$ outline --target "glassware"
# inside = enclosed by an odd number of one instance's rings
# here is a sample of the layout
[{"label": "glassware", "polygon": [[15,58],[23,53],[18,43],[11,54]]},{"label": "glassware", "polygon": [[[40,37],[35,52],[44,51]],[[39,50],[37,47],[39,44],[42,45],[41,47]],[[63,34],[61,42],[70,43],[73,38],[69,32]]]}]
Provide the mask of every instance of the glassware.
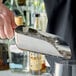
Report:
[{"label": "glassware", "polygon": [[26,4],[25,8],[26,6],[25,12],[26,18],[26,22],[27,26],[30,26],[31,24],[31,11],[30,6],[31,8],[30,4],[31,6],[31,0],[26,0]]},{"label": "glassware", "polygon": [[10,8],[9,9],[13,12],[15,17],[22,16],[23,20],[24,24],[25,22],[25,18],[24,13],[21,7],[20,5],[19,7],[18,1],[20,0],[11,0],[10,3]]},{"label": "glassware", "polygon": [[18,49],[15,43],[15,38],[11,39],[9,41],[9,57],[10,61],[9,64],[11,71],[16,72],[29,72],[29,52],[21,50],[22,49]]},{"label": "glassware", "polygon": [[41,73],[42,64],[41,59],[41,54],[30,52],[30,70],[33,75],[40,75]]},{"label": "glassware", "polygon": [[63,60],[59,62],[56,62],[55,65],[55,70],[53,76],[76,76],[76,60]]},{"label": "glassware", "polygon": [[42,28],[40,24],[40,14],[35,14],[35,18],[34,29],[39,30],[43,29]]}]

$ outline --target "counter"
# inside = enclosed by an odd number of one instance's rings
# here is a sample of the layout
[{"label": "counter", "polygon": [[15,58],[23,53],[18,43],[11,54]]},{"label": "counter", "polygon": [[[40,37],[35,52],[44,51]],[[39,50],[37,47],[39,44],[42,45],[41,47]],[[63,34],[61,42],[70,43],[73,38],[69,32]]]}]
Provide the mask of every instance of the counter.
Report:
[{"label": "counter", "polygon": [[[32,75],[29,73],[20,73],[12,72],[9,70],[5,71],[0,71],[0,76],[36,76],[36,75]],[[47,73],[46,73],[42,75],[39,75],[40,76],[53,76],[51,74]],[[37,76],[38,76],[38,75],[37,75]]]}]

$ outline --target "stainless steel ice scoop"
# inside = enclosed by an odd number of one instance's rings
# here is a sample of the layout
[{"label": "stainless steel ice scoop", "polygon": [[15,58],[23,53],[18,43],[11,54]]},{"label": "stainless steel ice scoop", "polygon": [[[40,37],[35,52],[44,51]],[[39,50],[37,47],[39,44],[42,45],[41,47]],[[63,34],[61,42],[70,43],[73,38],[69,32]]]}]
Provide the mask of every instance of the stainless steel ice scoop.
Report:
[{"label": "stainless steel ice scoop", "polygon": [[24,50],[26,49],[26,50],[39,53],[51,55],[56,56],[63,57],[63,55],[59,53],[58,49],[56,48],[54,38],[58,37],[55,35],[53,35],[51,34],[38,31],[32,28],[27,27],[23,26],[18,26],[15,30],[15,38],[17,47]]}]

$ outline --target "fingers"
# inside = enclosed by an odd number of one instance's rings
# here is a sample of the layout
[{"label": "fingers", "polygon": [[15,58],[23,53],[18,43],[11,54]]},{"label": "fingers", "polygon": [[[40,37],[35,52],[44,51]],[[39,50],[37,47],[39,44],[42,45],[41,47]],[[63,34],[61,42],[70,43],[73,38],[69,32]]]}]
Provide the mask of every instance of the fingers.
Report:
[{"label": "fingers", "polygon": [[9,17],[10,16],[5,15],[1,15],[4,21],[4,32],[5,34],[8,39],[12,38],[14,34],[13,29],[11,25],[11,21]]},{"label": "fingers", "polygon": [[0,16],[0,38],[5,39],[6,37],[5,33],[4,32],[4,27],[2,18]]},{"label": "fingers", "polygon": [[[3,38],[8,38],[9,39],[13,37],[14,35],[14,30],[16,27],[15,21],[14,20],[14,16],[12,12],[6,7],[3,5],[1,6],[3,7],[0,7],[2,11],[1,10],[0,17],[1,17],[0,20],[1,18],[0,23],[0,37]],[[2,19],[2,23],[1,21]]]},{"label": "fingers", "polygon": [[[1,39],[2,37],[4,38],[5,37],[9,39],[12,38],[14,36],[13,28],[12,28],[12,24],[11,24],[11,16],[7,15],[7,14],[1,14],[1,16],[3,20],[3,26],[1,27],[2,29],[0,32],[2,32],[0,33],[1,34]],[[10,13],[9,13],[10,14]],[[4,26],[4,27],[3,27]]]}]

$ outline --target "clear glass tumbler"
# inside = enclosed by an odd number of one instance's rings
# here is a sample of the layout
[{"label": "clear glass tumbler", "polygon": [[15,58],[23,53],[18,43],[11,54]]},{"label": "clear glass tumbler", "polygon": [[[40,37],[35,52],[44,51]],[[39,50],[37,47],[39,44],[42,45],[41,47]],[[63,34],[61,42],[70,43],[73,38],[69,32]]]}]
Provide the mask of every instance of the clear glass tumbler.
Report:
[{"label": "clear glass tumbler", "polygon": [[29,72],[29,52],[25,50],[25,51],[22,50],[18,48],[17,47],[15,43],[15,38],[11,39],[9,41],[9,61],[10,59],[9,64],[11,71],[16,72]]}]

